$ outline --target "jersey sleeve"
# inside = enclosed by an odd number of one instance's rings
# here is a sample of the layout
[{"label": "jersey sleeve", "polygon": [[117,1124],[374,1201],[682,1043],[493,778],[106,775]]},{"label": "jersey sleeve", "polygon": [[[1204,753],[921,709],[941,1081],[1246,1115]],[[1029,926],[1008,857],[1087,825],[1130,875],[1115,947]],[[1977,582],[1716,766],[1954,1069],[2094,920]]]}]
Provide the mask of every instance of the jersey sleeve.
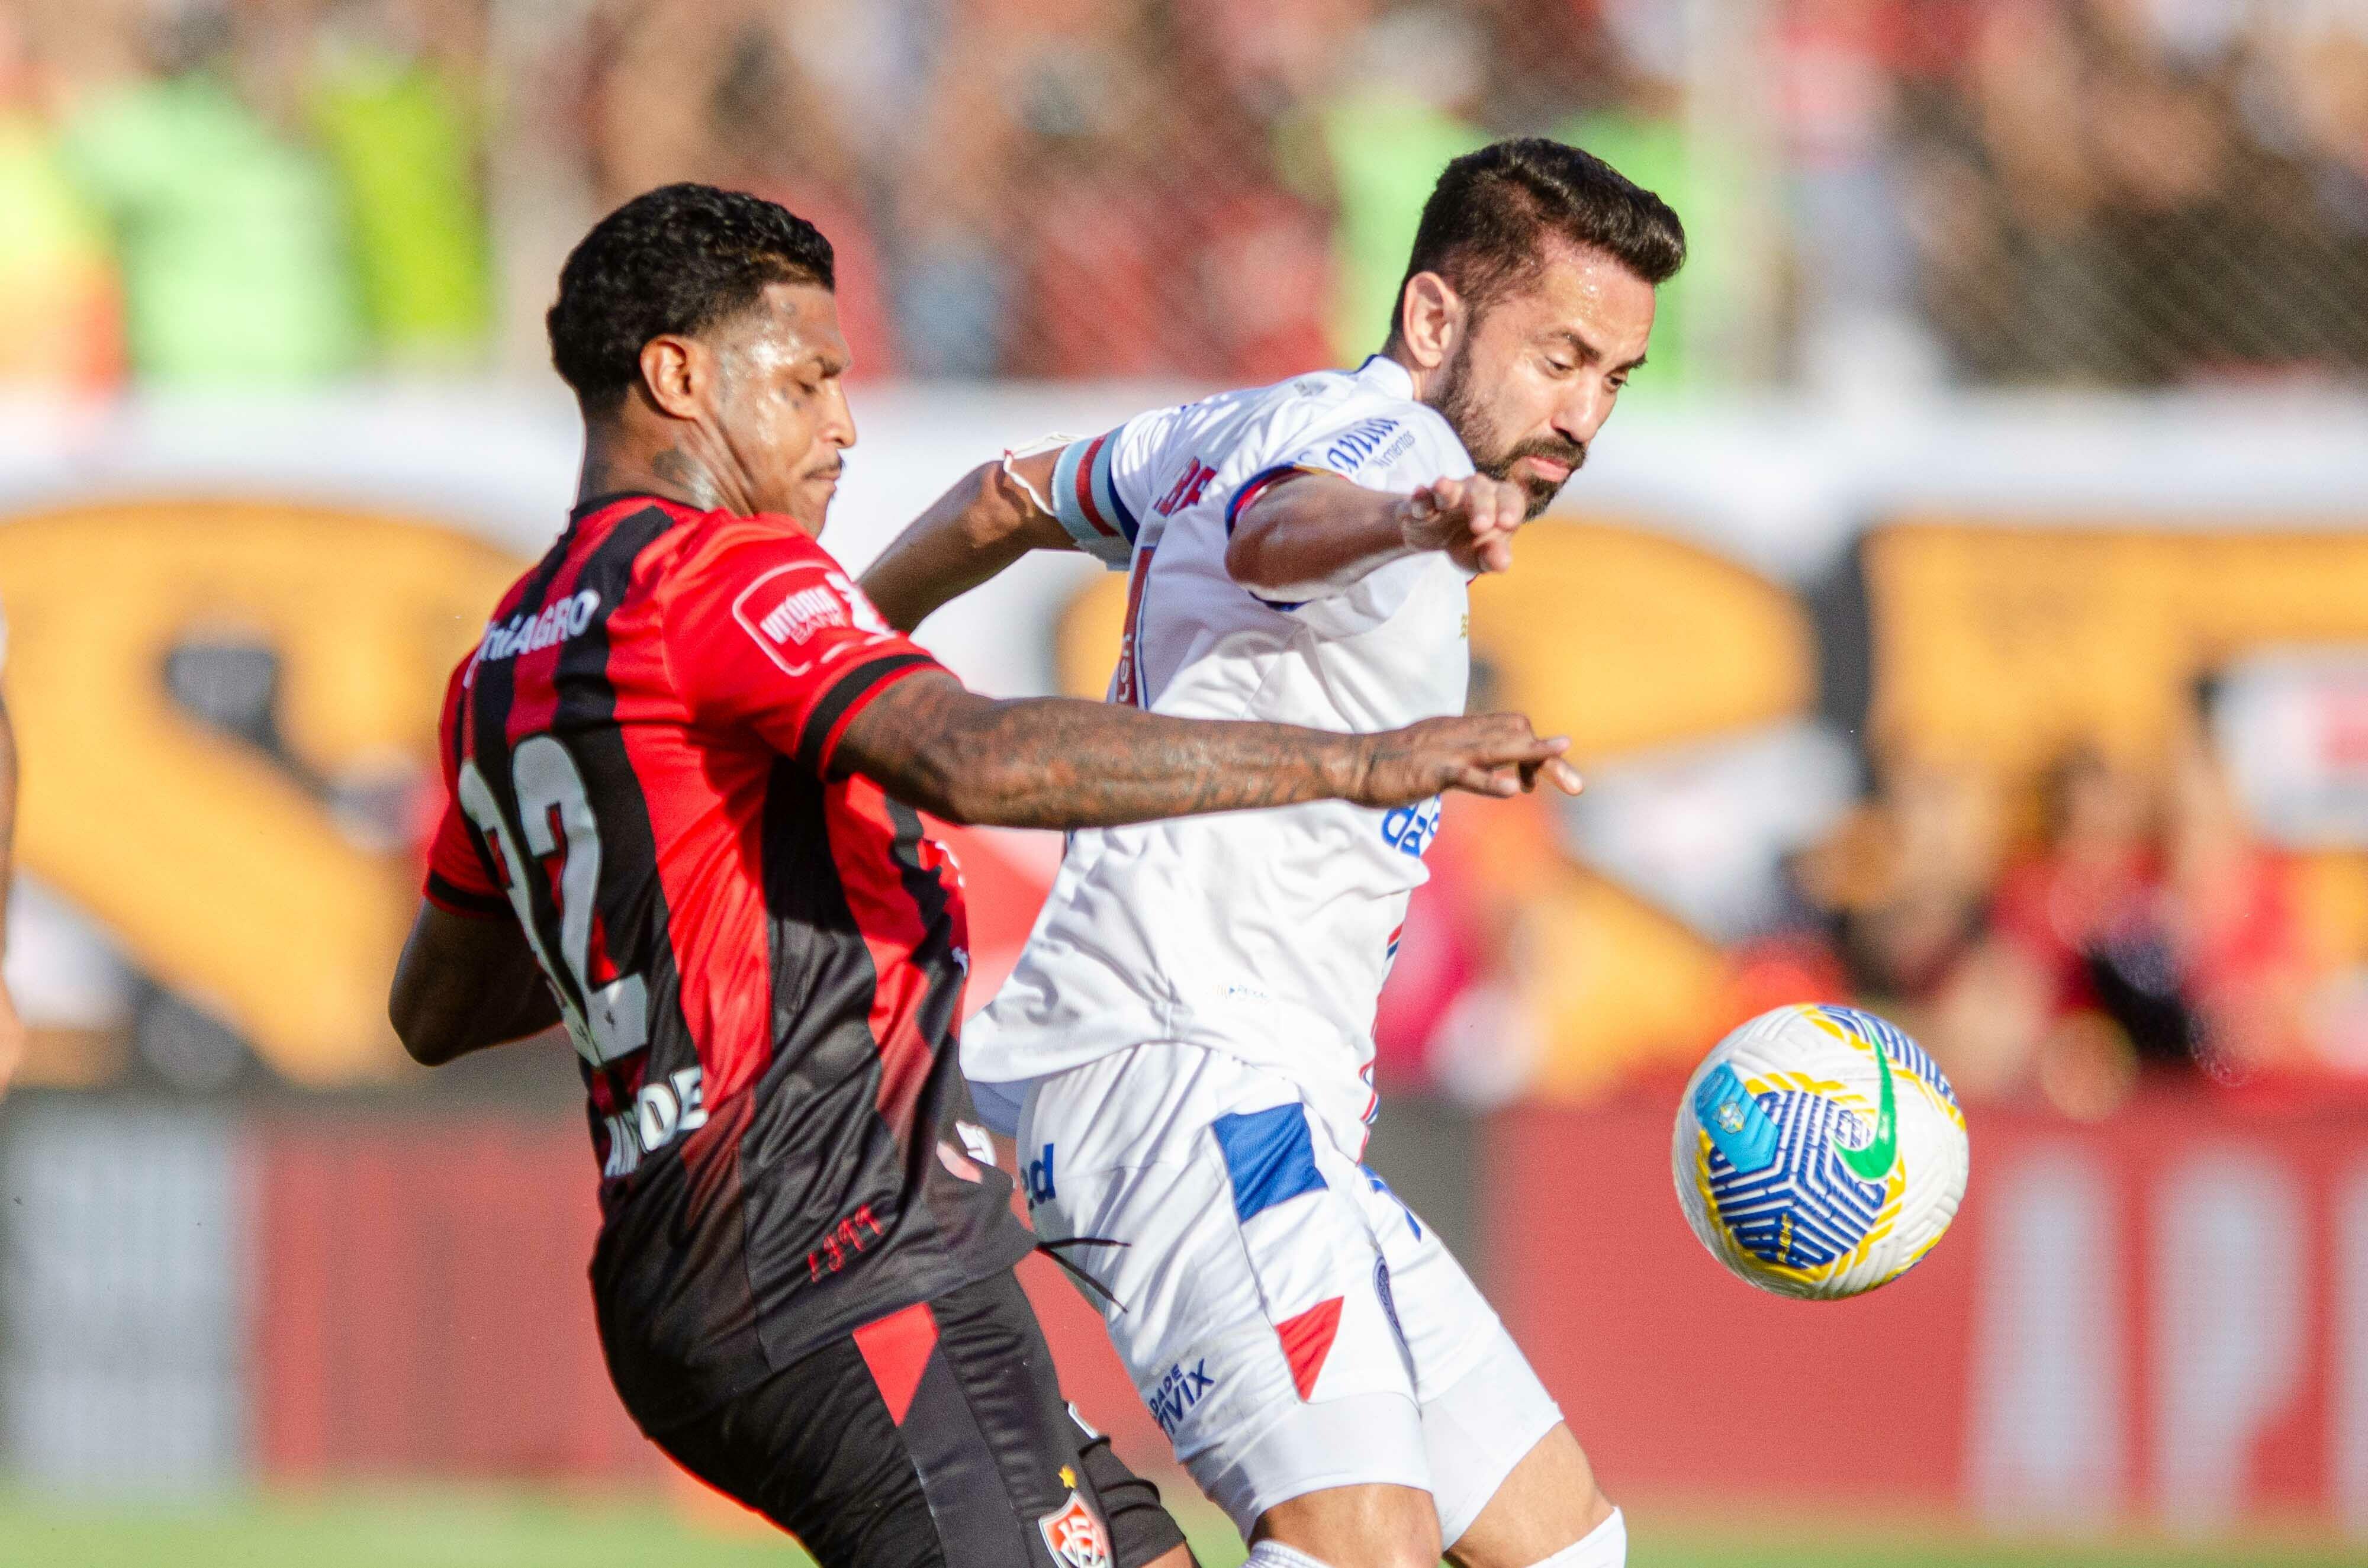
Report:
[{"label": "jersey sleeve", "polygon": [[1186,410],[1181,406],[1156,410],[1138,415],[1102,435],[1069,444],[1058,459],[1048,497],[1057,518],[1081,550],[1116,570],[1128,567],[1139,529],[1138,520],[1150,507],[1155,480],[1168,444]]},{"label": "jersey sleeve", "polygon": [[457,666],[448,683],[439,728],[440,777],[443,788],[437,824],[429,843],[424,897],[448,913],[473,918],[496,918],[511,912],[507,897],[495,880],[485,856],[458,805],[459,728],[469,674],[474,655]]},{"label": "jersey sleeve", "polygon": [[666,598],[663,631],[667,665],[693,722],[716,728],[750,728],[773,748],[818,776],[828,777],[837,744],[851,720],[887,687],[914,674],[941,668],[930,655],[890,626],[833,557],[792,525],[746,522],[723,531],[675,571],[678,585]]},{"label": "jersey sleeve", "polygon": [[[1229,537],[1242,510],[1267,490],[1301,473],[1331,474],[1376,492],[1404,495],[1438,480],[1469,478],[1475,471],[1467,452],[1441,416],[1422,403],[1360,403],[1342,410],[1292,437],[1277,460],[1254,471],[1236,489],[1226,504],[1225,527]],[[1338,636],[1360,635],[1397,614],[1426,574],[1440,569],[1441,557],[1419,553],[1387,562],[1339,591],[1313,601],[1291,602],[1260,599],[1271,608],[1293,615],[1324,634]]]}]

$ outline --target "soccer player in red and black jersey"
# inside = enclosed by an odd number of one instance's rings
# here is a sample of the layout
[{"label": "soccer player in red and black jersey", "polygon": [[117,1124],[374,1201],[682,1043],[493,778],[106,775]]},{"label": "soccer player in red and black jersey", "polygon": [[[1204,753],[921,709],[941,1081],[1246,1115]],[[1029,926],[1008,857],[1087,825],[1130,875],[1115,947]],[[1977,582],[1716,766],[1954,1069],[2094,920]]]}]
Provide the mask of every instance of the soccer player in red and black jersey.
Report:
[{"label": "soccer player in red and black jersey", "polygon": [[550,552],[510,588],[450,684],[440,735],[450,799],[390,1008],[411,1054],[431,1064],[564,1023],[582,1061],[605,1218],[591,1269],[598,1326],[617,1389],[639,1426],[689,1471],[798,1535],[823,1565],[1096,1568],[1190,1559],[1158,1497],[1066,1414],[1040,1331],[1010,1269],[1030,1245],[984,1133],[973,1126],[954,1047],[967,955],[961,878],[920,816],[1057,829],[1340,797],[1393,807],[1452,788],[1510,794],[1561,749],[1515,716],[1440,720],[1382,736],[1178,721],[1090,702],[978,697],[883,621],[817,541],[853,431],[829,245],[814,228],[769,201],[682,185],[641,196],[598,224],[566,261],[549,321],[554,360],[586,419],[582,498]]}]

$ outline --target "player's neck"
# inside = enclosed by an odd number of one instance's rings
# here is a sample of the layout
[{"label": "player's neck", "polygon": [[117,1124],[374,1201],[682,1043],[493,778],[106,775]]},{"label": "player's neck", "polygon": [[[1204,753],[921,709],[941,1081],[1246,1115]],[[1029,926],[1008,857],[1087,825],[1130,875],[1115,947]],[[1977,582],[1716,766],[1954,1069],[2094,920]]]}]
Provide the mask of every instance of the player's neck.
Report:
[{"label": "player's neck", "polygon": [[587,425],[585,457],[579,479],[577,504],[602,496],[627,494],[647,494],[703,511],[725,510],[747,517],[755,511],[739,487],[674,437],[674,432],[643,431],[600,424]]},{"label": "player's neck", "polygon": [[1406,371],[1413,384],[1415,401],[1425,402],[1429,384],[1424,370],[1413,362],[1412,357],[1396,335],[1393,335],[1374,357],[1391,361]]}]

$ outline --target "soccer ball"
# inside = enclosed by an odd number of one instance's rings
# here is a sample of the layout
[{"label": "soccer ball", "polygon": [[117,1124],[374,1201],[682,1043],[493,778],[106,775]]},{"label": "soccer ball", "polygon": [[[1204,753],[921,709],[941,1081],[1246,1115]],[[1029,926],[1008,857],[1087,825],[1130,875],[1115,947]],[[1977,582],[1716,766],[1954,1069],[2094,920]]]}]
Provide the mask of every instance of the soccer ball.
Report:
[{"label": "soccer ball", "polygon": [[1952,1089],[1932,1058],[1902,1031],[1873,1014],[1836,1005],[1779,1007],[1740,1027],[1715,1046],[1691,1077],[1678,1112],[1673,1151],[1674,1183],[1687,1221],[1703,1245],[1744,1280],[1770,1291],[1803,1299],[1839,1299],[1871,1290],[1907,1271],[1941,1240],[1956,1213],[1970,1169],[1966,1123]]}]

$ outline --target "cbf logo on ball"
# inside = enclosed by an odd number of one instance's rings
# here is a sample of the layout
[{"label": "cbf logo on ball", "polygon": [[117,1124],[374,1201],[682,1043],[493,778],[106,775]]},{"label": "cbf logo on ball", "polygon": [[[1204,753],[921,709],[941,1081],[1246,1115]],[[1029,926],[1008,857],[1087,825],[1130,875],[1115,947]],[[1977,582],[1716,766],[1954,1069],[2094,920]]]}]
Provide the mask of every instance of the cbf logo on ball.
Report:
[{"label": "cbf logo on ball", "polygon": [[1779,1008],[1742,1027],[1715,1046],[1691,1080],[1679,1109],[1673,1147],[1673,1176],[1688,1222],[1710,1251],[1748,1283],[1785,1295],[1823,1300],[1862,1293],[1906,1272],[1939,1242],[1956,1212],[1970,1165],[1965,1120],[1952,1088],[1933,1059],[1896,1027],[1870,1013],[1834,1005]]}]

